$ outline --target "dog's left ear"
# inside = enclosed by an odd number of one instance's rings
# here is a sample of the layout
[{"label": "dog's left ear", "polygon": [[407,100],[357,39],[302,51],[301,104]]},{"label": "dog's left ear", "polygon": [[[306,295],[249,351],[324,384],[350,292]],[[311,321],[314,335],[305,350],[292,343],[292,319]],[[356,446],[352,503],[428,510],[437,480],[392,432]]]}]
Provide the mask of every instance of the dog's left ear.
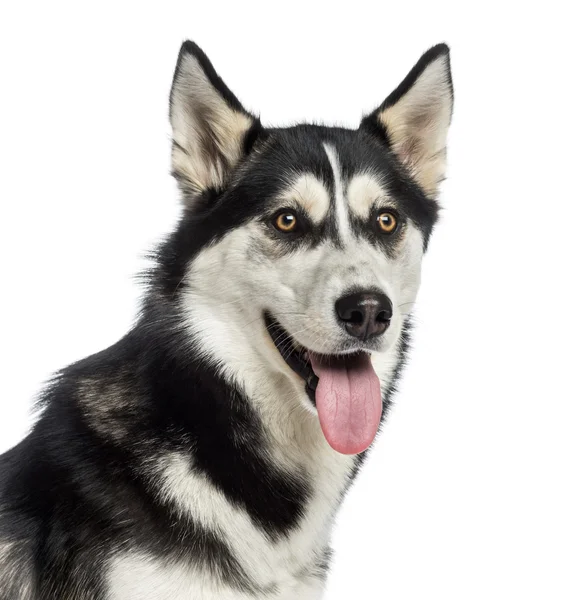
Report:
[{"label": "dog's left ear", "polygon": [[383,138],[406,167],[428,197],[435,198],[438,191],[438,185],[444,178],[446,163],[446,140],[453,109],[453,88],[450,68],[449,49],[446,44],[438,44],[425,53],[402,82],[376,110],[362,120],[361,127]]},{"label": "dog's left ear", "polygon": [[170,119],[173,137],[172,158],[172,170],[183,193],[185,202],[192,202],[203,192],[210,189],[220,189],[226,182],[231,172],[248,152],[261,129],[259,120],[246,110],[218,75],[204,52],[194,42],[186,41],[181,48],[174,76],[170,100]]}]

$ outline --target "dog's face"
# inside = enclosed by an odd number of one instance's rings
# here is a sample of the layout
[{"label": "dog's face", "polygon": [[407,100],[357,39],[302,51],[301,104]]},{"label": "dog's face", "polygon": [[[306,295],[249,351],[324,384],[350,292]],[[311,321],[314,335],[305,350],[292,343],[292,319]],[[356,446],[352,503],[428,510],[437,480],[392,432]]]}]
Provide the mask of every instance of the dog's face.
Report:
[{"label": "dog's face", "polygon": [[[264,362],[305,384],[305,404],[315,400],[323,429],[332,446],[345,453],[359,452],[368,444],[379,419],[379,387],[368,357],[388,352],[399,340],[405,318],[413,305],[419,285],[422,257],[437,215],[436,192],[444,174],[447,131],[452,111],[452,90],[447,46],[438,46],[427,52],[399,87],[355,130],[303,125],[285,129],[264,129],[224,84],[198,47],[187,41],[180,54],[171,97],[171,119],[173,131],[173,169],[183,193],[186,208],[174,254],[180,254],[182,302],[200,347],[229,363],[228,353],[245,352],[249,343]],[[325,404],[331,404],[337,414],[338,402],[347,414],[339,427]]]}]

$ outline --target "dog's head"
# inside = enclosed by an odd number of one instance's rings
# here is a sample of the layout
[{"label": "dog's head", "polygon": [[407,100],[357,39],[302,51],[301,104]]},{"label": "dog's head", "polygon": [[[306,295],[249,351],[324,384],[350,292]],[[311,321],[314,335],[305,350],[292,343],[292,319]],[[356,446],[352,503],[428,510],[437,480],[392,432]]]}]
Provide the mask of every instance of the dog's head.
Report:
[{"label": "dog's head", "polygon": [[178,297],[200,349],[212,356],[232,377],[247,362],[260,361],[301,384],[305,404],[315,401],[324,433],[333,447],[344,453],[357,453],[369,445],[378,427],[381,409],[381,384],[371,365],[398,344],[406,317],[414,303],[420,280],[421,261],[437,216],[436,193],[445,171],[446,141],[453,100],[448,48],[441,44],[426,52],[397,89],[354,130],[308,125],[279,129],[264,128],[257,117],[246,111],[195,44],[186,41],[181,50],[172,86],[170,113],[173,136],[172,166],[183,195],[184,217],[165,251],[168,293]]}]

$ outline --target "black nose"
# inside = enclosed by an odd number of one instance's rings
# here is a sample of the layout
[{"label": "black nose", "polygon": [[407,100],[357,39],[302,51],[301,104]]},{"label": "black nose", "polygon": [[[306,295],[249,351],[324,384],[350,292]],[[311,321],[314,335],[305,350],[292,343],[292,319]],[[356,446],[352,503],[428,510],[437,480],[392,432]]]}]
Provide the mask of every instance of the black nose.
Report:
[{"label": "black nose", "polygon": [[339,319],[349,334],[363,340],[380,335],[386,331],[392,316],[392,304],[389,298],[384,294],[372,291],[362,291],[347,295],[337,300],[335,307]]}]

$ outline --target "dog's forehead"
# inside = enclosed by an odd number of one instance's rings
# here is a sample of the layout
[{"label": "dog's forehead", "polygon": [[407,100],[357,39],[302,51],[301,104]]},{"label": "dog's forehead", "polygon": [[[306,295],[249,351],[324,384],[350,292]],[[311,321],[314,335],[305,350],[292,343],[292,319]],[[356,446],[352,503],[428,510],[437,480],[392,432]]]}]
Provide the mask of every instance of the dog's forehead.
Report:
[{"label": "dog's forehead", "polygon": [[347,226],[351,214],[365,220],[376,203],[389,202],[390,196],[386,181],[387,166],[384,155],[367,140],[362,141],[355,131],[341,130],[333,135],[326,129],[323,136],[317,128],[294,131],[283,136],[276,143],[271,157],[273,164],[280,168],[279,179],[285,183],[276,195],[281,204],[299,205],[314,222],[319,223],[333,213],[339,222],[340,229]]},{"label": "dog's forehead", "polygon": [[334,215],[339,217],[342,212],[351,214],[362,219],[367,219],[375,205],[387,206],[391,201],[389,195],[381,184],[381,179],[372,172],[362,172],[347,178],[339,178],[338,185],[331,186],[314,173],[306,172],[295,176],[283,189],[278,198],[281,206],[299,206],[310,218],[314,223],[318,224]]}]

